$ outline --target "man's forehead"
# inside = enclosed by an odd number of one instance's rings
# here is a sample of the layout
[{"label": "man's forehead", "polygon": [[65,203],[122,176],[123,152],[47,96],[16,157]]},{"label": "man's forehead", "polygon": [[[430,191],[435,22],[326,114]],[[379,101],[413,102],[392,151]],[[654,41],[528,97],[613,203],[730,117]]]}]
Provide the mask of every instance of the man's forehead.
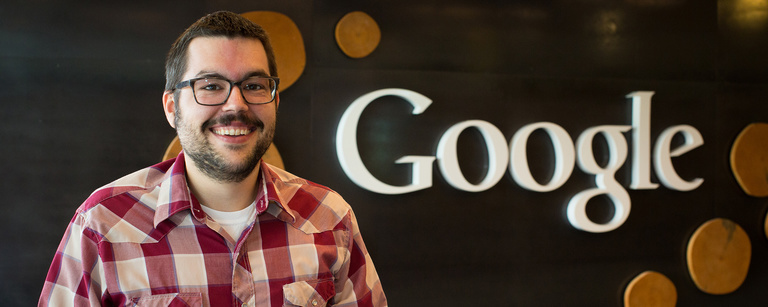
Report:
[{"label": "man's forehead", "polygon": [[187,51],[187,71],[185,75],[195,75],[205,71],[208,72],[218,72],[223,75],[227,72],[232,73],[240,72],[240,74],[251,73],[255,71],[263,71],[267,76],[269,73],[269,68],[268,61],[265,49],[261,41],[256,38],[213,36],[211,37],[198,37],[190,41],[189,47]]},{"label": "man's forehead", "polygon": [[216,51],[214,50],[227,51],[246,50],[257,54],[259,53],[266,54],[265,49],[261,41],[256,38],[236,37],[214,36],[203,36],[201,37],[197,37],[191,40],[188,50],[188,55],[192,55],[201,51]]}]

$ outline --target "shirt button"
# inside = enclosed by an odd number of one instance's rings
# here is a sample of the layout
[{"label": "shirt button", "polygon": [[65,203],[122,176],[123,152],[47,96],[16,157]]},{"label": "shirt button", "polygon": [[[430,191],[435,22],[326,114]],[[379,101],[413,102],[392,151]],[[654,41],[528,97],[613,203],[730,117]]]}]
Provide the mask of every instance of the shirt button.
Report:
[{"label": "shirt button", "polygon": [[318,301],[315,299],[313,299],[311,303],[313,306],[317,306],[318,305]]},{"label": "shirt button", "polygon": [[248,304],[244,303],[240,306],[245,307],[247,307],[247,305]]}]

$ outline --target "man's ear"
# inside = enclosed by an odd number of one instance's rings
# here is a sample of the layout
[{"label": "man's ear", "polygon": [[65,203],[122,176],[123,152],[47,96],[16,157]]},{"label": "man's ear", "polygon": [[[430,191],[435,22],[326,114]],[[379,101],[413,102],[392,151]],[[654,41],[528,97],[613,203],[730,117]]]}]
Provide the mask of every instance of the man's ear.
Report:
[{"label": "man's ear", "polygon": [[172,91],[165,91],[163,95],[163,106],[166,118],[171,127],[175,128],[175,106],[174,95]]}]

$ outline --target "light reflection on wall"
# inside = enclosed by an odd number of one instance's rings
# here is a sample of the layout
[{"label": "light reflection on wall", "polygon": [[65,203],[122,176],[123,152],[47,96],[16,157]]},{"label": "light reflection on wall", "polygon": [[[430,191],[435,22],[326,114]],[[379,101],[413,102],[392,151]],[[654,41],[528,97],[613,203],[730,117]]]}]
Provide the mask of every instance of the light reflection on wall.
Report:
[{"label": "light reflection on wall", "polygon": [[676,5],[680,4],[686,0],[626,0],[627,3],[639,6],[648,7],[662,7]]},{"label": "light reflection on wall", "polygon": [[731,27],[748,30],[752,30],[763,29],[768,22],[768,0],[718,0],[718,17],[720,26],[726,25]]},{"label": "light reflection on wall", "polygon": [[603,51],[608,52],[614,51],[619,47],[621,38],[620,31],[620,26],[622,23],[622,14],[618,11],[611,11],[607,10],[599,12],[593,25],[600,39],[600,46]]}]

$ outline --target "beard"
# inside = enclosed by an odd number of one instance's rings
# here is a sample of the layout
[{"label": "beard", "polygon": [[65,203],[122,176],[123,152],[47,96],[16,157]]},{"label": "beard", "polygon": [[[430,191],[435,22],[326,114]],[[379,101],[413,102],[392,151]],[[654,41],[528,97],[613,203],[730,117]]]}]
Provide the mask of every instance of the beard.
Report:
[{"label": "beard", "polygon": [[[260,120],[245,112],[231,113],[207,120],[197,129],[184,120],[178,104],[174,114],[176,130],[185,155],[191,159],[206,176],[218,182],[227,183],[241,182],[251,174],[271,144],[274,136],[275,122],[268,127]],[[232,161],[224,157],[221,153],[216,151],[206,136],[206,132],[210,132],[209,128],[214,125],[221,124],[227,125],[233,121],[238,121],[250,126],[255,126],[256,130],[251,133],[261,134],[253,148],[243,148],[248,145],[227,145],[227,150],[248,150],[246,157],[240,161]]]}]

